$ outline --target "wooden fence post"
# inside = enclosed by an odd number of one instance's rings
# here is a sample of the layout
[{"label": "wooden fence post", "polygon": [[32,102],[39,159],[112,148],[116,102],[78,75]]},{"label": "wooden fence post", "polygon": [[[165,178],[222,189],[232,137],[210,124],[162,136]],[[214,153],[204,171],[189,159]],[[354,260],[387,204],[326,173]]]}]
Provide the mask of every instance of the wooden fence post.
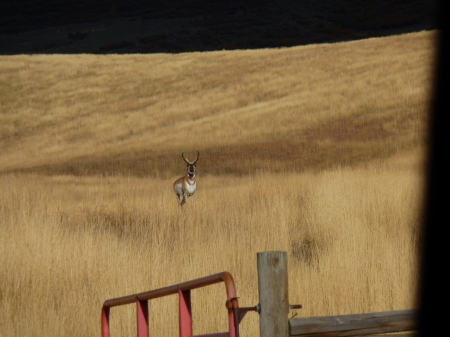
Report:
[{"label": "wooden fence post", "polygon": [[278,251],[268,252],[257,253],[258,282],[260,306],[260,337],[289,337],[289,332],[288,315],[289,311],[288,292],[287,254],[288,252]]}]

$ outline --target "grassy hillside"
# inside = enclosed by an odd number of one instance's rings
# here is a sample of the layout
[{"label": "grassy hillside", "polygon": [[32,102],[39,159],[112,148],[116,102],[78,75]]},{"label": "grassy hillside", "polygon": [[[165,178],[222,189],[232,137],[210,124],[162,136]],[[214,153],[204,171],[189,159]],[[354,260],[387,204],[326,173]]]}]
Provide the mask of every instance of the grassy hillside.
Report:
[{"label": "grassy hillside", "polygon": [[42,173],[109,174],[130,174],[134,175],[175,174],[179,169],[180,152],[199,150],[202,154],[202,174],[245,173],[254,172],[258,169],[300,171],[353,164],[373,158],[383,158],[423,142],[435,33],[419,33],[346,43],[268,50],[201,53],[115,56],[80,55],[76,56],[14,56],[1,58],[2,113],[0,117],[1,151],[0,171],[24,170]]},{"label": "grassy hillside", "polygon": [[[416,303],[421,226],[421,206],[427,118],[435,33],[424,32],[355,42],[284,49],[168,55],[98,56],[13,56],[0,58],[0,220],[0,336],[97,335],[100,329],[100,311],[103,300],[173,284],[227,270],[234,275],[241,306],[257,305],[256,252],[272,250],[288,251],[290,303],[303,305],[297,316],[315,316],[414,308]],[[210,289],[193,291],[194,334],[209,333],[226,330],[225,291],[218,285]],[[191,154],[200,151],[198,166],[198,192],[180,212],[170,184],[186,171],[180,152]],[[151,303],[152,337],[177,335],[176,296]],[[135,307],[111,310],[112,335],[135,335]],[[258,315],[248,314],[242,324],[242,336],[256,336]]]}]

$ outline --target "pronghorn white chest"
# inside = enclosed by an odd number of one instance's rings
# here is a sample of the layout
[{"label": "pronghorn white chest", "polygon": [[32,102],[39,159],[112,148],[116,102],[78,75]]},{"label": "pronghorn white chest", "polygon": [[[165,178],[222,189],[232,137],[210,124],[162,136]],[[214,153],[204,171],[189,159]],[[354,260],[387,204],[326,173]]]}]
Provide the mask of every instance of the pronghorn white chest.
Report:
[{"label": "pronghorn white chest", "polygon": [[196,189],[196,183],[194,179],[193,181],[187,178],[186,185],[186,194],[189,196],[193,195],[195,193]]}]

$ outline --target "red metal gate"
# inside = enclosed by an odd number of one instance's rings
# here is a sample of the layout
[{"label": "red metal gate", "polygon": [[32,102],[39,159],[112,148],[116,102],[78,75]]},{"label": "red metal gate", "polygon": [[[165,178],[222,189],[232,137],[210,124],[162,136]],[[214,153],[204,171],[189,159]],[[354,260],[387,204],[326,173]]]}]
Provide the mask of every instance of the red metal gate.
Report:
[{"label": "red metal gate", "polygon": [[203,335],[197,335],[196,337],[208,336],[223,337],[227,336],[232,337],[239,337],[239,323],[247,311],[256,310],[256,307],[244,308],[239,308],[233,277],[229,272],[223,272],[217,274],[171,286],[146,292],[108,300],[104,302],[102,310],[102,337],[110,337],[109,316],[111,307],[134,303],[137,305],[137,337],[149,337],[148,300],[178,293],[179,297],[179,329],[180,337],[192,336],[191,290],[221,282],[225,282],[227,297],[226,306],[228,310],[229,332]]}]

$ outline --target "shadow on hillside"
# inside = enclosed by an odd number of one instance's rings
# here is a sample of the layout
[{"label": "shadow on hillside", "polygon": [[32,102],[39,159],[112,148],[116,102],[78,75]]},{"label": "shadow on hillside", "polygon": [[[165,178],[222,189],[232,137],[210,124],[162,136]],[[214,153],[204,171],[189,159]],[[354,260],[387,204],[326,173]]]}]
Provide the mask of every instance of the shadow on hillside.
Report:
[{"label": "shadow on hillside", "polygon": [[[198,168],[200,175],[234,175],[241,176],[261,172],[316,172],[327,169],[352,166],[376,159],[385,159],[399,152],[413,148],[426,142],[419,133],[411,131],[426,125],[426,117],[413,112],[400,117],[391,110],[382,115],[370,115],[362,113],[329,121],[313,128],[302,131],[295,134],[276,137],[267,136],[265,141],[202,149]],[[126,153],[116,156],[106,156],[102,158],[93,158],[65,163],[13,170],[8,173],[30,173],[48,175],[101,176],[126,176],[168,178],[185,171],[185,165],[180,154],[145,151],[131,154]],[[427,108],[424,102],[423,111]]]},{"label": "shadow on hillside", "polygon": [[415,0],[394,1],[390,0],[369,1],[365,0],[288,1],[284,0],[249,1],[225,0],[214,1],[198,0],[175,0],[167,4],[163,2],[134,0],[114,3],[108,0],[89,1],[85,0],[41,1],[20,0],[0,3],[0,54],[38,53],[42,54],[63,53],[95,53],[100,54],[123,53],[174,53],[200,51],[285,47],[315,43],[343,41],[432,29],[436,28],[434,17],[435,1]]}]

